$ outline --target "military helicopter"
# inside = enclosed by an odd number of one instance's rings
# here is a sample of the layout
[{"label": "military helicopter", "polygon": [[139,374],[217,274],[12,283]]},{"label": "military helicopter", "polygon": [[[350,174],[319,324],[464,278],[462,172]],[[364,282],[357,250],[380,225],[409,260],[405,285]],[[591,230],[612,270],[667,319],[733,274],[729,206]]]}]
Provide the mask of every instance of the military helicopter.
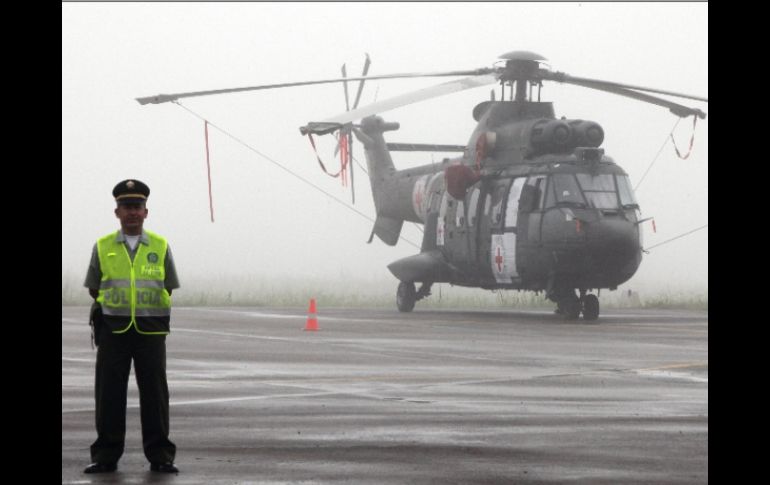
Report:
[{"label": "military helicopter", "polygon": [[[677,116],[705,118],[707,113],[645,93],[653,93],[706,102],[707,98],[601,80],[577,77],[541,67],[544,57],[530,51],[514,51],[500,56],[503,65],[472,70],[366,76],[369,63],[368,55],[363,76],[183,93],[137,98],[139,104],[162,103],[188,97],[359,80],[359,90],[352,110],[320,122],[311,122],[299,129],[304,136],[338,133],[341,139],[354,134],[364,147],[377,217],[369,241],[375,236],[390,246],[397,244],[404,221],[425,224],[420,252],[387,265],[399,282],[395,299],[399,312],[412,312],[416,302],[430,295],[434,282],[471,287],[541,291],[558,306],[556,311],[569,319],[597,320],[601,310],[595,290],[615,289],[633,276],[642,260],[640,208],[626,172],[601,147],[605,133],[599,123],[578,119],[556,119],[552,103],[539,100],[543,81],[556,81],[604,91],[665,107]],[[459,91],[499,83],[502,99],[480,102],[471,113],[478,123],[466,145],[386,143],[383,133],[399,129],[399,123],[386,121],[377,114],[402,106]],[[358,108],[362,85],[365,80],[458,76],[466,77]],[[463,153],[440,162],[397,171],[390,152],[401,150]],[[537,100],[532,92],[537,86]]]}]

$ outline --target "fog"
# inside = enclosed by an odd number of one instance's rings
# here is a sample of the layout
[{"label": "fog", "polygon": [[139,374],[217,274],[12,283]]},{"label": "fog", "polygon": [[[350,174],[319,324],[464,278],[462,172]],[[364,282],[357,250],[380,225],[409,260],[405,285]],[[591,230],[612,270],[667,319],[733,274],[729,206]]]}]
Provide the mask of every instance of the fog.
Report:
[{"label": "fog", "polygon": [[[397,282],[385,266],[419,250],[403,241],[393,248],[376,239],[367,245],[372,222],[331,199],[213,127],[208,130],[215,223],[210,222],[203,121],[175,104],[140,106],[133,98],[149,95],[337,77],[344,62],[350,76],[359,74],[366,52],[373,59],[370,74],[456,70],[491,66],[502,53],[527,49],[546,56],[552,69],[574,74],[708,97],[708,5],[704,3],[546,3],[542,4],[484,3],[252,3],[62,4],[62,278],[81,285],[95,239],[118,228],[111,190],[119,180],[137,177],[151,187],[145,227],[167,237],[172,247],[183,288],[213,278],[212,291],[229,281],[307,282],[312,285],[383,286],[394,292]],[[650,247],[708,223],[708,119],[698,121],[692,155],[686,160],[678,159],[668,136],[678,119],[664,108],[581,87],[546,82],[541,99],[554,102],[556,115],[597,121],[605,129],[604,151],[628,172],[635,186],[660,151],[655,163],[636,193],[644,217],[655,217],[657,232],[645,223],[645,246]],[[342,85],[325,85],[185,99],[181,104],[350,206],[350,191],[321,172],[307,138],[301,136],[297,127],[341,113],[345,107]],[[387,141],[466,144],[475,124],[470,112],[477,103],[489,99],[489,88],[478,88],[383,113],[384,119],[401,123],[400,131],[386,133]],[[627,287],[642,290],[708,291],[708,228],[652,249]],[[445,78],[367,82],[360,105],[436,84]],[[355,165],[356,210],[375,218],[367,176]],[[442,160],[443,155],[395,153],[394,160],[399,169]],[[680,122],[673,134],[681,152],[687,151],[693,124],[689,118]],[[330,171],[339,165],[333,159],[333,138],[320,139],[319,152]],[[419,245],[422,230],[407,222],[401,235]],[[679,101],[709,111],[707,103]],[[364,165],[360,143],[353,154]]]}]

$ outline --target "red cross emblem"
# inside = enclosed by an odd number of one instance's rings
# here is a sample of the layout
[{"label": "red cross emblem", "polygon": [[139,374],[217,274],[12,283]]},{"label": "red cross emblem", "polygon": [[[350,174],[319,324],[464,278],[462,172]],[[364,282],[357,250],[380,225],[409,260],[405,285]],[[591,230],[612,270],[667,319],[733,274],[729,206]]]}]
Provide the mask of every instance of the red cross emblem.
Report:
[{"label": "red cross emblem", "polygon": [[502,273],[502,268],[503,270],[502,264],[504,260],[501,254],[501,250],[500,246],[496,246],[496,253],[497,253],[494,259],[495,263],[497,264],[497,268],[499,273]]},{"label": "red cross emblem", "polygon": [[415,204],[417,207],[420,212],[422,209],[421,205],[422,199],[422,191],[418,189],[415,194]]}]

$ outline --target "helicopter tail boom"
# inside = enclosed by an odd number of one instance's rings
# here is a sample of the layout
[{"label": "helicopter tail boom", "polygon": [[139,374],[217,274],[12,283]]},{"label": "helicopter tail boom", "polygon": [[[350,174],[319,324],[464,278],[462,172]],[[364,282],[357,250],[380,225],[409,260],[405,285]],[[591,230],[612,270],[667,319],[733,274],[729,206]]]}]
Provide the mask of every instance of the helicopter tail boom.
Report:
[{"label": "helicopter tail boom", "polygon": [[372,241],[375,234],[384,242],[388,245],[395,246],[398,241],[404,220],[400,219],[396,219],[378,214],[368,242]]},{"label": "helicopter tail boom", "polygon": [[388,188],[396,171],[394,164],[386,145],[383,135],[385,131],[399,129],[398,123],[386,123],[382,118],[373,116],[362,120],[360,129],[354,129],[355,135],[364,145],[367,164],[377,216],[369,241],[370,243],[375,234],[385,243],[392,246],[397,243],[403,224],[404,219],[396,212],[389,210],[388,201],[390,197]]}]

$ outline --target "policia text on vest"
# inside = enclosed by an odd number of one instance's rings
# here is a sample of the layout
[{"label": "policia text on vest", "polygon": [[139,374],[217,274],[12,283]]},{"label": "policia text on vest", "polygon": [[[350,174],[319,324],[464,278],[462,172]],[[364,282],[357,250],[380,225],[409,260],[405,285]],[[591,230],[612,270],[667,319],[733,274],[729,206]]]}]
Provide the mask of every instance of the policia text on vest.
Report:
[{"label": "policia text on vest", "polygon": [[122,333],[133,327],[140,334],[169,334],[171,299],[165,285],[165,261],[168,244],[164,238],[145,229],[142,236],[146,237],[147,244],[139,243],[132,261],[125,245],[117,233],[111,234],[99,239],[97,243],[98,256],[102,274],[97,300],[102,306],[106,326],[114,333]]}]

